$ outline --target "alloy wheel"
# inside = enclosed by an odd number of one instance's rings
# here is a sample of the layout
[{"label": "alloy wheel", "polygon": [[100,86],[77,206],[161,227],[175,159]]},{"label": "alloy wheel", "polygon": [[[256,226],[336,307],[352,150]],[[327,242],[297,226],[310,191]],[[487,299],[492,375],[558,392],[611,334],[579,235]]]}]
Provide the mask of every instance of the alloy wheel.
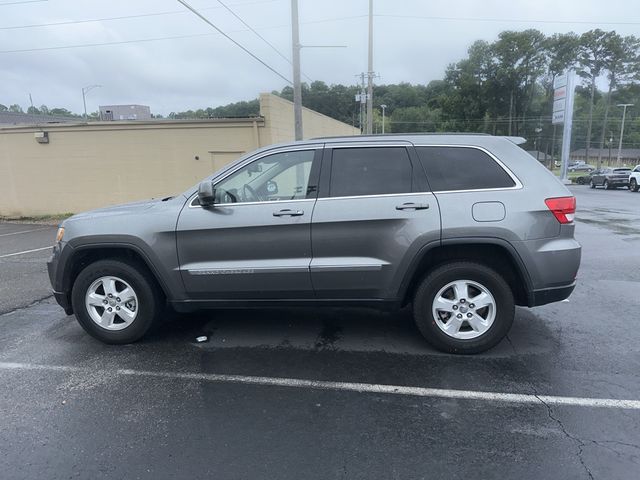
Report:
[{"label": "alloy wheel", "polygon": [[486,333],[491,327],[496,317],[496,302],[490,291],[480,283],[469,280],[458,280],[449,283],[439,290],[434,299],[432,307],[432,314],[436,324],[446,335],[456,339],[474,339]]},{"label": "alloy wheel", "polygon": [[133,323],[138,313],[138,298],[136,293],[132,287],[125,281],[118,277],[112,276],[105,276],[99,278],[92,283],[87,290],[85,297],[85,305],[90,318],[99,326],[105,329],[115,331],[124,329]]}]

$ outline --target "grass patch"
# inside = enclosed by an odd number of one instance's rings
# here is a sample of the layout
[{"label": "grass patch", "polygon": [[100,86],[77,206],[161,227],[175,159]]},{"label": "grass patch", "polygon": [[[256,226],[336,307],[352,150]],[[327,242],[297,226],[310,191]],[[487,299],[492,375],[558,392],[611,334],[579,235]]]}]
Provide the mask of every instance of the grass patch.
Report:
[{"label": "grass patch", "polygon": [[29,216],[0,216],[0,222],[15,222],[24,223],[56,225],[67,218],[75,214],[72,213],[63,213],[61,214],[52,214]]}]

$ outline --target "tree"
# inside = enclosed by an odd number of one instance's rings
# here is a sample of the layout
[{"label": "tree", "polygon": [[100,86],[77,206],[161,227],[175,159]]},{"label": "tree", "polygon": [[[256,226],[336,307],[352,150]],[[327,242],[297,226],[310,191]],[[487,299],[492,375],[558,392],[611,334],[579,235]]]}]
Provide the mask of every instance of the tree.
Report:
[{"label": "tree", "polygon": [[592,130],[594,98],[596,86],[596,80],[601,74],[605,66],[608,55],[609,57],[610,39],[616,32],[605,32],[599,29],[596,29],[583,33],[580,38],[579,59],[579,65],[578,74],[590,84],[590,96],[588,122],[586,138],[586,157],[588,162],[591,139]]},{"label": "tree", "polygon": [[0,104],[0,112],[5,112],[9,110],[8,107],[2,104]]},{"label": "tree", "polygon": [[606,102],[599,146],[598,160],[597,167],[600,168],[602,159],[602,150],[604,146],[608,118],[611,101],[612,91],[618,84],[631,78],[640,72],[640,40],[633,36],[623,37],[612,31],[613,34],[607,38],[607,42],[606,49],[607,55],[604,62],[604,68],[607,72],[608,86],[608,91],[606,97]]},{"label": "tree", "polygon": [[20,105],[16,104],[13,104],[9,106],[9,112],[18,113],[24,113]]},{"label": "tree", "polygon": [[536,82],[545,69],[546,61],[544,50],[545,35],[533,28],[522,32],[506,31],[499,34],[499,38],[492,46],[496,64],[496,81],[502,84],[509,95],[508,124],[508,135],[518,134],[517,118],[520,113],[524,121],[526,112],[530,106],[535,92]]}]

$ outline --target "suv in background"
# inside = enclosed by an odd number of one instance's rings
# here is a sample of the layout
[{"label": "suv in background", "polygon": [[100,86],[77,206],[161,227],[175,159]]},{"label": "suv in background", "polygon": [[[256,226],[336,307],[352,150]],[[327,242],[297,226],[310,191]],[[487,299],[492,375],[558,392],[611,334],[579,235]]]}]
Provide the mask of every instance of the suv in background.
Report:
[{"label": "suv in background", "polygon": [[618,187],[627,187],[629,184],[629,179],[630,169],[627,167],[616,168],[608,167],[602,169],[591,176],[590,183],[591,188],[595,189],[597,186],[601,186],[608,190],[617,188]]},{"label": "suv in background", "polygon": [[638,192],[640,188],[640,165],[637,165],[631,172],[629,176],[629,190],[634,192]]},{"label": "suv in background", "polygon": [[61,224],[48,268],[56,299],[69,315],[74,312],[81,326],[91,335],[107,343],[121,344],[138,340],[159,320],[167,303],[178,311],[217,307],[292,305],[360,305],[395,308],[412,303],[415,321],[423,336],[439,350],[458,353],[477,353],[496,345],[511,328],[516,305],[534,306],[562,300],[573,292],[582,249],[574,238],[575,197],[543,166],[517,145],[525,139],[472,135],[405,135],[327,138],[268,147],[248,154],[178,196],[103,209],[73,216]]}]

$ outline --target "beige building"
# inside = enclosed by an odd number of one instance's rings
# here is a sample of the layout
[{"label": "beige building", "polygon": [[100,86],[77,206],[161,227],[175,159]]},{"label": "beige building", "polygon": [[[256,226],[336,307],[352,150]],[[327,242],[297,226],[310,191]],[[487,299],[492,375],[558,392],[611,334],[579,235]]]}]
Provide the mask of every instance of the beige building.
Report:
[{"label": "beige building", "polygon": [[[293,103],[271,94],[260,94],[260,116],[256,118],[101,122],[0,127],[0,217],[14,217],[72,213],[104,206],[182,192],[216,170],[247,152],[263,146],[294,140]],[[314,111],[303,109],[304,138],[335,135],[357,135],[360,130]]]}]

